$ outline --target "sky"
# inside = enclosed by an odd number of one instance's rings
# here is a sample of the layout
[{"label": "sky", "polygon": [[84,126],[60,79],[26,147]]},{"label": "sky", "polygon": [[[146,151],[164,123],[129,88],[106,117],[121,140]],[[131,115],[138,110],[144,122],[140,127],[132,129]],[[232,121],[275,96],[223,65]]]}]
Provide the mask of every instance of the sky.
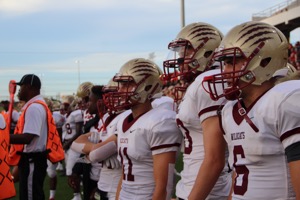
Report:
[{"label": "sky", "polygon": [[[88,81],[97,84],[106,84],[126,61],[137,57],[152,58],[160,67],[168,54],[168,44],[174,39],[181,28],[181,0],[53,0],[0,0],[0,99],[8,99],[8,84],[10,80],[19,81],[23,75],[33,73],[39,76],[42,82],[42,94],[46,96],[53,96],[57,98],[62,95],[75,93],[79,84]],[[196,22],[204,22],[212,24],[225,34],[234,26],[252,19],[252,15],[285,2],[284,0],[253,0],[249,1],[235,0],[185,0],[185,24]],[[300,40],[300,30],[291,33],[291,43]]]}]

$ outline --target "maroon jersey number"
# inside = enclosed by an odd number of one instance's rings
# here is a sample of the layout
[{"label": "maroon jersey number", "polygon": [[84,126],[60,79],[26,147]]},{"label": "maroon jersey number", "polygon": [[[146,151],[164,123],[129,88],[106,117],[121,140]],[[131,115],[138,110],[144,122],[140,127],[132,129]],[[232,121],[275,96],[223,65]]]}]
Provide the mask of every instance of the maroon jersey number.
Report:
[{"label": "maroon jersey number", "polygon": [[67,134],[72,134],[72,130],[70,124],[68,123],[66,123],[65,126],[67,130]]},{"label": "maroon jersey number", "polygon": [[[190,154],[192,151],[192,143],[193,145],[192,137],[191,137],[188,129],[186,128],[181,120],[177,118],[176,121],[178,127],[182,130],[184,130],[184,153],[186,154]],[[188,143],[186,146],[186,139]]]},{"label": "maroon jersey number", "polygon": [[[123,180],[132,181],[134,181],[134,175],[132,173],[132,166],[133,166],[132,162],[127,153],[127,147],[125,147],[122,152],[121,148],[119,148],[119,154],[121,158],[121,162],[123,167]],[[128,161],[128,172],[129,173],[125,174],[125,168],[123,155],[125,156]]]},{"label": "maroon jersey number", "polygon": [[[234,146],[233,155],[234,153],[234,165],[236,173],[236,175],[234,183],[234,193],[239,195],[243,195],[246,193],[248,185],[248,181],[249,169],[244,165],[236,165],[237,161],[237,157],[240,156],[241,158],[245,158],[244,150],[243,149],[241,145],[237,145],[239,146]],[[237,179],[239,178],[242,177],[242,184],[237,185]]]}]

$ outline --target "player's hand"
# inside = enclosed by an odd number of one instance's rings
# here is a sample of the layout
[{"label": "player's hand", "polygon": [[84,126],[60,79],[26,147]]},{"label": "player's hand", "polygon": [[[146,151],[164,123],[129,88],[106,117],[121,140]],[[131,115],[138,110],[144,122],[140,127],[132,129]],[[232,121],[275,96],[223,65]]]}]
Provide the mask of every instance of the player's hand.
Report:
[{"label": "player's hand", "polygon": [[68,184],[72,189],[77,190],[78,190],[78,187],[80,187],[80,178],[76,175],[72,174],[71,176],[68,176]]},{"label": "player's hand", "polygon": [[90,136],[88,138],[89,141],[96,144],[97,143],[100,141],[100,134],[95,132],[92,132]]},{"label": "player's hand", "polygon": [[110,169],[119,169],[121,166],[121,164],[117,158],[117,154],[114,155],[110,157],[104,161],[105,165]]}]

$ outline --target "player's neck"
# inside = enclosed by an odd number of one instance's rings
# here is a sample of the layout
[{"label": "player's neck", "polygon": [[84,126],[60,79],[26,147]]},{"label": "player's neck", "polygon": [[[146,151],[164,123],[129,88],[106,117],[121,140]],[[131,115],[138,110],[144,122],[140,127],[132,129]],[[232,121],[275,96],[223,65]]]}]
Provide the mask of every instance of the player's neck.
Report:
[{"label": "player's neck", "polygon": [[270,80],[265,82],[261,85],[251,85],[245,88],[242,93],[242,97],[245,107],[248,107],[265,93],[274,86],[274,81]]},{"label": "player's neck", "polygon": [[138,104],[134,106],[131,108],[132,112],[133,118],[135,118],[151,110],[152,108],[151,102],[147,100],[146,102],[142,104]]}]

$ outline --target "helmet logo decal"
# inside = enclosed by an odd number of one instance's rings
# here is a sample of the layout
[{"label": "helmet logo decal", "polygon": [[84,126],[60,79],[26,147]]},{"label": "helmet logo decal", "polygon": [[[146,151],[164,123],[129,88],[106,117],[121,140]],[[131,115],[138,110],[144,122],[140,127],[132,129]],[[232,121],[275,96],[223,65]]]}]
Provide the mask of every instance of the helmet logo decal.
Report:
[{"label": "helmet logo decal", "polygon": [[[269,34],[273,34],[276,35],[276,30],[268,26],[255,24],[253,25],[247,26],[242,29],[239,33],[246,32],[240,36],[237,40],[237,42],[242,39],[246,37],[247,38],[241,46],[245,45],[248,42],[252,42],[252,45],[251,43],[250,47],[258,44],[261,42],[263,42],[274,38]],[[252,36],[249,36],[250,35]],[[264,36],[265,35],[267,36]]]},{"label": "helmet logo decal", "polygon": [[191,38],[193,39],[198,37],[202,37],[198,39],[198,41],[203,40],[207,37],[210,36],[209,39],[216,39],[213,37],[217,36],[217,35],[213,29],[206,25],[198,25],[200,26],[196,26],[191,29],[192,30],[194,30],[188,35],[193,37]]}]

